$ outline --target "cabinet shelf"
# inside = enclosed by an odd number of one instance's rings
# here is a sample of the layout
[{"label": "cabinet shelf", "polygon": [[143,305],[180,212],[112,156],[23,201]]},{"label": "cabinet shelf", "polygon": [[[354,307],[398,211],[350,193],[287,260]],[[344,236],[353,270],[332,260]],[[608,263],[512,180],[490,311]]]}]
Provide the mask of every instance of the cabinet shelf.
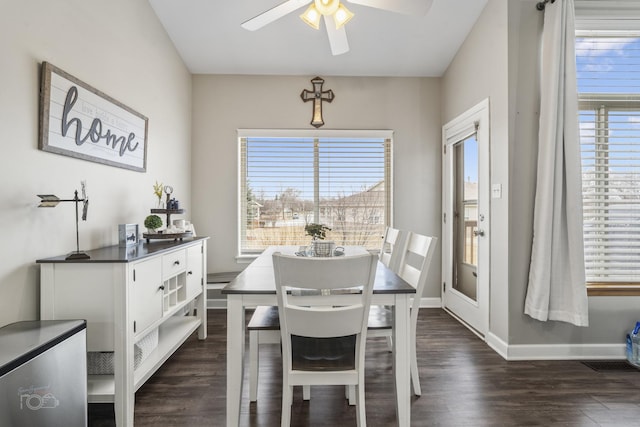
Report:
[{"label": "cabinet shelf", "polygon": [[[186,340],[189,336],[199,328],[201,321],[190,316],[174,316],[162,324],[159,328],[158,346],[140,365],[134,372],[134,389],[137,391],[157,370]],[[114,403],[115,383],[113,375],[88,375],[88,403]]]}]

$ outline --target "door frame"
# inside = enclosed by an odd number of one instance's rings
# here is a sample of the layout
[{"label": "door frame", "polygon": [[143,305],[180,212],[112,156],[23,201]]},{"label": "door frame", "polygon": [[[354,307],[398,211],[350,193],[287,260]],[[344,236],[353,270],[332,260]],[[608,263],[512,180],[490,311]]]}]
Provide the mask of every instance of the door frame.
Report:
[{"label": "door frame", "polygon": [[[442,307],[451,313],[484,339],[489,329],[490,261],[490,187],[490,138],[489,99],[487,98],[455,118],[443,126],[442,137],[443,150],[442,159],[442,279],[443,286],[441,293]],[[474,300],[455,290],[452,285],[454,256],[453,231],[454,220],[453,211],[454,182],[452,175],[454,170],[453,159],[453,146],[475,133],[478,146],[478,212],[479,218],[478,229],[484,231],[484,235],[478,238],[477,294]],[[484,220],[480,221],[480,215],[484,216]]]}]

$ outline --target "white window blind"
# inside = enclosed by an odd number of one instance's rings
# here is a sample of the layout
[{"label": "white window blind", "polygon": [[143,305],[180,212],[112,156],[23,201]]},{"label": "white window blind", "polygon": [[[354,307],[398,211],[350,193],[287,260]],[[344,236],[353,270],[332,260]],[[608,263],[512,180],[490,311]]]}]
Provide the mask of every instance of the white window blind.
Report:
[{"label": "white window blind", "polygon": [[640,282],[640,37],[609,37],[592,36],[576,38],[576,55],[580,113],[580,132],[582,159],[585,260],[587,281],[591,283],[631,283]]},{"label": "white window blind", "polygon": [[243,137],[239,131],[240,155],[240,253],[245,255],[257,253],[271,245],[308,245],[312,237],[305,235],[304,225],[311,223],[323,224],[332,229],[327,232],[326,240],[332,240],[338,245],[362,245],[371,249],[378,249],[386,225],[390,223],[391,201],[391,132],[386,132],[389,136],[369,135],[363,130],[361,135],[349,132],[342,136],[334,131],[332,136],[305,136],[303,132],[287,131],[280,135],[275,131],[266,131],[263,137],[257,131]]}]

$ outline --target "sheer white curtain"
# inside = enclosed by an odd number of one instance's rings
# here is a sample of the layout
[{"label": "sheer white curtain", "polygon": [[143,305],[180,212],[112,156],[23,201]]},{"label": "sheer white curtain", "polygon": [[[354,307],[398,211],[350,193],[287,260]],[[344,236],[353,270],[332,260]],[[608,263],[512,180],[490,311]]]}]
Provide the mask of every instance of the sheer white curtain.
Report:
[{"label": "sheer white curtain", "polygon": [[537,179],[534,216],[533,240],[528,289],[525,304],[525,314],[542,321],[553,320],[568,322],[578,326],[588,326],[588,301],[586,293],[582,221],[581,176],[575,54],[574,0],[556,0],[554,4],[548,3],[545,10],[541,60],[541,95]]}]

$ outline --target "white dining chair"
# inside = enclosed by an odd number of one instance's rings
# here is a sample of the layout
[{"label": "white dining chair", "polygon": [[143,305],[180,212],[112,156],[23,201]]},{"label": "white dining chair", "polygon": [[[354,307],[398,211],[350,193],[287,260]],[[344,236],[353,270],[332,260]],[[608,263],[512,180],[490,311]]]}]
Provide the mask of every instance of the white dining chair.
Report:
[{"label": "white dining chair", "polygon": [[371,301],[378,257],[370,254],[344,257],[320,258],[290,256],[274,252],[273,262],[279,313],[282,346],[283,382],[281,426],[290,426],[293,386],[330,385],[354,386],[357,426],[366,427],[364,389],[364,361],[369,308]]},{"label": "white dining chair", "polygon": [[[398,273],[400,265],[401,257],[405,250],[407,241],[407,232],[393,227],[386,227],[379,253],[379,259],[386,267],[390,268],[393,272]],[[392,337],[388,330],[388,326],[391,321],[392,312],[389,306],[372,305],[370,310],[369,327],[368,337],[386,337],[388,350],[392,352],[393,346]]]},{"label": "white dining chair", "polygon": [[[409,284],[416,289],[416,293],[411,303],[410,310],[410,333],[411,347],[410,351],[411,365],[411,378],[414,394],[420,397],[421,391],[417,361],[416,346],[417,321],[421,298],[427,279],[431,261],[436,248],[437,238],[423,235],[408,231],[405,241],[402,245],[400,260],[397,274]],[[368,322],[369,326],[368,337],[375,337],[383,336],[390,340],[392,335],[393,319],[391,308],[382,306],[372,306]]]},{"label": "white dining chair", "polygon": [[257,401],[259,369],[259,353],[260,345],[265,344],[280,344],[280,326],[278,310],[278,306],[257,306],[254,311],[247,326],[249,334],[249,394],[251,403]]},{"label": "white dining chair", "polygon": [[396,228],[390,227],[386,227],[381,244],[379,255],[379,260],[387,267],[396,272],[399,266],[399,262],[402,251],[398,245],[403,242],[403,238],[406,233]]}]

